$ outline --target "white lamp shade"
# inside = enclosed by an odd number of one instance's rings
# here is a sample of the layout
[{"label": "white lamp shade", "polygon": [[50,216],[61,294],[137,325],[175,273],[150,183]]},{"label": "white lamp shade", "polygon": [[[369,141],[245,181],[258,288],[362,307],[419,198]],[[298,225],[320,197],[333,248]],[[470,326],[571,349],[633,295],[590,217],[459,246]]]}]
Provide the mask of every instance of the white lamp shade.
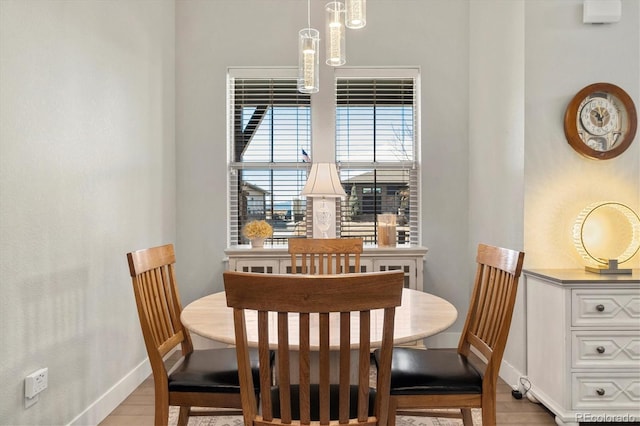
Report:
[{"label": "white lamp shade", "polygon": [[345,198],[346,194],[341,184],[337,171],[336,165],[332,163],[313,163],[306,183],[301,193],[301,195],[309,197],[338,197]]}]

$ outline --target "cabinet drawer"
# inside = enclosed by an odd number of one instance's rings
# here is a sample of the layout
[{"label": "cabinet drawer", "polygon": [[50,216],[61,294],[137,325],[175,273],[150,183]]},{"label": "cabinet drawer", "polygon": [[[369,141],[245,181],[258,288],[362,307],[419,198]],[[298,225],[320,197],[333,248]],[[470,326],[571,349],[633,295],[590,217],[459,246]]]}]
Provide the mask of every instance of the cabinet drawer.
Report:
[{"label": "cabinet drawer", "polygon": [[572,292],[572,326],[594,326],[611,327],[615,326],[630,327],[637,329],[640,323],[640,290],[608,290],[574,289]]},{"label": "cabinet drawer", "polygon": [[263,273],[268,273],[272,274],[275,273],[279,273],[279,262],[276,260],[260,259],[258,260],[239,260],[234,262],[233,265],[230,261],[230,266],[233,270],[242,272]]},{"label": "cabinet drawer", "polygon": [[640,373],[636,372],[635,374],[613,373],[573,373],[572,378],[573,399],[572,401],[573,409],[631,409],[636,410],[640,403]]},{"label": "cabinet drawer", "polygon": [[572,366],[575,368],[625,368],[640,369],[640,332],[636,331],[572,331]]}]

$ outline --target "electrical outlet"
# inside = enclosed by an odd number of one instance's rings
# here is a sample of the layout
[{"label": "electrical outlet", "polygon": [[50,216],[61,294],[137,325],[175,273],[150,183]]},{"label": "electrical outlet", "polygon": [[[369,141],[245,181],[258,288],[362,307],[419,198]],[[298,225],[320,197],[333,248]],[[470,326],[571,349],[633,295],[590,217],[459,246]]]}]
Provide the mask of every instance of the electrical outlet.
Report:
[{"label": "electrical outlet", "polygon": [[48,384],[48,368],[43,368],[31,374],[26,377],[25,382],[25,397],[30,399],[35,397],[38,394],[47,388]]}]

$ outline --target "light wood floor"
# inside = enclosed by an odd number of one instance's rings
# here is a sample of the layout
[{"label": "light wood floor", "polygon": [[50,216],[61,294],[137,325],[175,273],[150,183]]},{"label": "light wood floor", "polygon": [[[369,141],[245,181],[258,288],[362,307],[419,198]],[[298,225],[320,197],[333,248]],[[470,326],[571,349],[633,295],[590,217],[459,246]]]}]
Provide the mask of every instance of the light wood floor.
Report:
[{"label": "light wood floor", "polygon": [[[505,383],[500,381],[497,396],[497,423],[501,426],[514,425],[512,426],[544,425],[555,426],[554,416],[541,405],[533,403],[524,398],[520,400],[514,399],[511,394],[511,388]],[[150,376],[133,393],[102,422],[99,426],[140,426],[153,425],[154,417],[154,397],[153,380]]]}]

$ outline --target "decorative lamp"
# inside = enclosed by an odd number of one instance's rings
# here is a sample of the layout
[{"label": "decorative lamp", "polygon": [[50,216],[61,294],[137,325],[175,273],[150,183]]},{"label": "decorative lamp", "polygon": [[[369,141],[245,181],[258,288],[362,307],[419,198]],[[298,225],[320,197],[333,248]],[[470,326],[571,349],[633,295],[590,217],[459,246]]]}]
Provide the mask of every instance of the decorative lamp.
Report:
[{"label": "decorative lamp", "polygon": [[346,0],[346,27],[352,29],[359,29],[365,27],[366,23],[366,0]]},{"label": "decorative lamp", "polygon": [[306,183],[301,193],[301,195],[313,198],[313,238],[335,238],[335,219],[336,203],[335,198],[345,198],[346,194],[341,184],[337,171],[336,165],[332,163],[313,163]]},{"label": "decorative lamp", "polygon": [[345,53],[345,27],[344,23],[345,17],[345,7],[343,3],[338,1],[328,2],[325,8],[326,12],[326,32],[327,36],[326,47],[326,64],[332,66],[340,66],[346,64]]},{"label": "decorative lamp", "polygon": [[319,32],[312,28],[305,28],[299,31],[299,57],[298,80],[298,91],[302,93],[315,93],[319,91],[319,54],[318,50],[319,46]]},{"label": "decorative lamp", "polygon": [[319,31],[315,29],[311,28],[310,9],[310,0],[307,0],[307,27],[299,31],[298,42],[298,72],[297,87],[299,92],[304,93],[315,93],[319,91]]},{"label": "decorative lamp", "polygon": [[617,266],[631,259],[640,249],[640,219],[636,213],[626,205],[615,202],[597,202],[588,206],[578,215],[573,228],[573,238],[575,247],[588,264],[585,268],[586,271],[603,274],[632,274],[632,269],[622,269]]}]

